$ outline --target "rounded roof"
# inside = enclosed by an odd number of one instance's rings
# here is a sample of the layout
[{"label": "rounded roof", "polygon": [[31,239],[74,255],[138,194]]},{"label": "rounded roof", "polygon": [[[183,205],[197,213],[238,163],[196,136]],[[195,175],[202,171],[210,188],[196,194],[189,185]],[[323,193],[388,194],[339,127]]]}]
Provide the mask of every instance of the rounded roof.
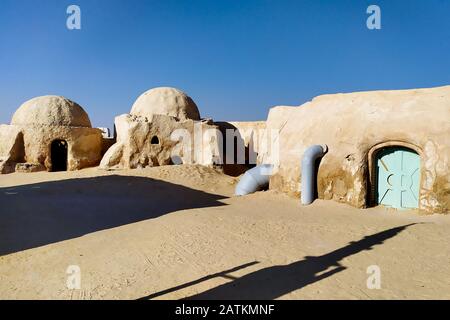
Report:
[{"label": "rounded roof", "polygon": [[75,102],[60,96],[40,96],[27,101],[19,107],[13,116],[11,123],[13,125],[25,125],[34,124],[50,126],[90,127],[92,127],[89,117],[83,108]]},{"label": "rounded roof", "polygon": [[147,91],[140,96],[138,98],[133,105],[131,110],[131,114],[146,117],[150,117],[154,114],[159,114],[171,116],[181,120],[185,120],[189,119],[196,120],[200,120],[200,114],[197,106],[191,98],[179,89],[167,87],[159,87]]}]

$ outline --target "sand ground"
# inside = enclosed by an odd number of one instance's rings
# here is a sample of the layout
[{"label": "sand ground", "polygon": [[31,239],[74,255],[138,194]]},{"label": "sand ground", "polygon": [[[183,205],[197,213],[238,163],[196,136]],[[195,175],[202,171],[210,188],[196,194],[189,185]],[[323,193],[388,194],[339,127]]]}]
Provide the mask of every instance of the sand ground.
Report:
[{"label": "sand ground", "polygon": [[[312,206],[302,207],[298,200],[270,191],[237,198],[232,195],[237,180],[210,169],[194,166],[174,166],[136,170],[109,172],[94,168],[71,173],[55,173],[13,174],[0,176],[0,299],[198,299],[239,298],[260,299],[450,299],[450,216],[435,215],[425,216],[413,211],[398,212],[380,207],[362,210],[330,201],[316,201]],[[81,289],[72,291],[67,288],[67,267],[77,264],[81,271]],[[381,289],[367,289],[367,267],[377,265],[381,273]]]}]

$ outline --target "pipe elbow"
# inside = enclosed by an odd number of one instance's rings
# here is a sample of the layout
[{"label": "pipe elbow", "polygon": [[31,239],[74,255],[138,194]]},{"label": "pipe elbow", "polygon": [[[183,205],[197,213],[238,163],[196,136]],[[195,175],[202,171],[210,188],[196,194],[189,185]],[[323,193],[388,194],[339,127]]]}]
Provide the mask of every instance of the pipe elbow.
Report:
[{"label": "pipe elbow", "polygon": [[302,162],[303,163],[309,164],[314,163],[314,161],[320,157],[322,157],[328,150],[328,149],[327,145],[314,145],[307,148],[304,154]]},{"label": "pipe elbow", "polygon": [[273,170],[273,165],[266,164],[264,165],[260,165],[253,168],[249,170],[243,175],[235,189],[235,195],[240,196],[250,194],[263,189],[268,186],[270,178],[272,174]]},{"label": "pipe elbow", "polygon": [[301,191],[301,198],[302,204],[306,205],[312,203],[314,200],[315,192],[315,166],[316,160],[324,156],[325,153],[329,151],[327,145],[313,145],[307,148],[303,156],[302,163]]}]

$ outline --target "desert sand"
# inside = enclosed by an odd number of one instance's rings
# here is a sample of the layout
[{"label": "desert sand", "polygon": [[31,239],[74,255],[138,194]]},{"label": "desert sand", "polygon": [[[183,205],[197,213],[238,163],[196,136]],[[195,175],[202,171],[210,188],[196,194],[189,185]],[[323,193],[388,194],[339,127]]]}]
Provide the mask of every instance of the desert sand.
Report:
[{"label": "desert sand", "polygon": [[[450,215],[425,215],[415,211],[394,211],[382,207],[360,209],[330,201],[318,200],[308,207],[301,206],[299,200],[274,191],[259,192],[245,197],[233,197],[233,191],[238,180],[206,167],[184,165],[120,171],[102,171],[95,168],[72,172],[50,173],[16,173],[0,176],[0,299],[240,299],[450,299]],[[79,265],[81,272],[81,290],[68,290],[66,269],[71,265]],[[381,273],[381,289],[367,289],[367,268],[373,265],[379,266]]]}]

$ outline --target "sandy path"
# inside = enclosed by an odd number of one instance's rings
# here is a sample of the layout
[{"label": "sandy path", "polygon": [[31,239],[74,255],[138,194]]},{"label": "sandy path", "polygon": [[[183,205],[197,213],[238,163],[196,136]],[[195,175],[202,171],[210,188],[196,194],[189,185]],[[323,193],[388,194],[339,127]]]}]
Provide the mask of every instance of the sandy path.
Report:
[{"label": "sandy path", "polygon": [[[450,216],[422,216],[412,212],[398,212],[377,208],[362,210],[328,201],[316,201],[312,206],[302,207],[297,200],[272,192],[263,192],[240,198],[231,197],[236,181],[213,170],[194,166],[180,166],[116,172],[108,172],[92,169],[68,173],[15,174],[0,176],[0,299],[30,298],[49,299],[127,299],[150,298],[158,299],[199,298],[323,299],[414,298],[450,298]],[[81,269],[81,290],[68,290],[66,284],[68,265],[78,265]],[[381,269],[381,289],[367,289],[367,268],[375,264]]]}]

